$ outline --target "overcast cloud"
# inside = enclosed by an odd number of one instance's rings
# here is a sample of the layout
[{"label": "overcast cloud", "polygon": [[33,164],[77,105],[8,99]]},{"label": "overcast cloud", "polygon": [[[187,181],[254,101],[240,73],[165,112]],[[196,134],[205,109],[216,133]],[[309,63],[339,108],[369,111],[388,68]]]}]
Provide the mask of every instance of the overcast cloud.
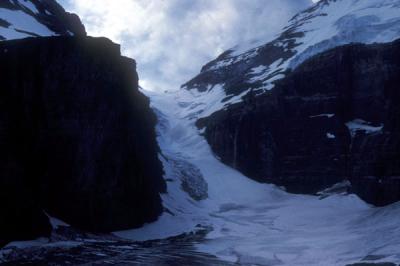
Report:
[{"label": "overcast cloud", "polygon": [[280,31],[294,14],[312,4],[312,0],[111,0],[62,0],[61,3],[70,11],[77,13],[81,18],[86,27],[88,33],[93,36],[106,36],[114,41],[122,44],[123,53],[137,60],[141,85],[148,89],[159,89],[164,90],[177,89],[185,82],[195,76],[203,65],[224,51],[238,44],[255,40],[269,40]]}]

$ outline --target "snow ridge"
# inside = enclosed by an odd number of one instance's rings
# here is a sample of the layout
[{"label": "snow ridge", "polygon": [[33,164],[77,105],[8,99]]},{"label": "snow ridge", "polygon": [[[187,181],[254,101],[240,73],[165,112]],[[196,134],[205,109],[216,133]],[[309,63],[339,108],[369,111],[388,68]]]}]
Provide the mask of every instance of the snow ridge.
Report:
[{"label": "snow ridge", "polygon": [[[275,87],[274,83],[278,80],[284,78],[289,70],[295,68],[309,58],[317,54],[335,47],[351,43],[362,43],[366,44],[391,42],[400,37],[400,0],[325,0],[319,2],[308,9],[298,14],[290,20],[288,25],[276,39],[261,46],[255,47],[239,55],[235,48],[228,50],[216,59],[204,66],[201,73],[182,87],[188,90],[197,90],[202,94],[209,94],[204,98],[216,97],[211,105],[203,101],[203,111],[199,117],[207,116],[232,104],[242,101],[242,97],[252,90],[256,95],[266,93]],[[222,84],[223,93],[215,93],[209,90],[217,84]],[[238,90],[238,78],[244,79],[240,85]],[[216,101],[221,108],[215,108]]]}]

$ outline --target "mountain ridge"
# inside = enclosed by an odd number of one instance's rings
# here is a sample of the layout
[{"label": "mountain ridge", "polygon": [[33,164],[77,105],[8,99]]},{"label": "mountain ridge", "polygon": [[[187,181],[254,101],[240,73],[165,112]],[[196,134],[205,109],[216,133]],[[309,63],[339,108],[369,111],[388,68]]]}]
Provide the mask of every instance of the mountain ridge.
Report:
[{"label": "mountain ridge", "polygon": [[[360,1],[356,0],[350,1],[339,0],[335,1],[322,1],[294,16],[276,39],[262,46],[256,47],[238,55],[232,55],[232,50],[226,51],[218,57],[205,65],[199,75],[182,85],[182,89],[199,92],[191,92],[206,99],[213,98],[212,104],[205,101],[201,102],[202,107],[193,107],[193,116],[204,117],[215,111],[223,109],[230,105],[241,101],[244,96],[252,91],[260,95],[274,89],[276,80],[282,79],[289,69],[293,69],[305,60],[313,55],[347,43],[358,43],[390,42],[400,35],[400,2],[396,0],[388,0],[382,1],[374,0]],[[212,92],[214,87],[220,93]],[[217,94],[218,99],[210,94]]]}]

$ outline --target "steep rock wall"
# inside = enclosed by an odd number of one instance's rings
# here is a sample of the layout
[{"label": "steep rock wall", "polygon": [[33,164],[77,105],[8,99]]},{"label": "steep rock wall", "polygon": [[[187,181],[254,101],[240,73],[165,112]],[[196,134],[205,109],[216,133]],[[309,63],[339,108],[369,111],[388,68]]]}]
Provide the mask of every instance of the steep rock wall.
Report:
[{"label": "steep rock wall", "polygon": [[0,42],[0,151],[0,201],[2,205],[2,214],[0,218],[0,234],[2,242],[18,239],[27,239],[49,234],[51,229],[44,211],[80,229],[103,232],[137,227],[156,219],[162,210],[159,194],[165,190],[162,167],[158,157],[159,148],[156,142],[155,128],[156,118],[149,106],[149,100],[139,92],[135,61],[121,56],[119,46],[104,38],[72,37],[49,37]]},{"label": "steep rock wall", "polygon": [[276,88],[269,93],[258,97],[250,93],[243,101],[198,122],[199,128],[206,127],[205,135],[213,150],[224,162],[256,180],[285,186],[288,191],[296,193],[314,193],[344,179],[350,179],[355,192],[368,202],[378,205],[383,205],[400,200],[400,108],[400,96],[399,92],[400,76],[400,40],[389,44],[365,45],[354,44],[336,48],[313,57],[298,67],[285,78],[276,84]]}]

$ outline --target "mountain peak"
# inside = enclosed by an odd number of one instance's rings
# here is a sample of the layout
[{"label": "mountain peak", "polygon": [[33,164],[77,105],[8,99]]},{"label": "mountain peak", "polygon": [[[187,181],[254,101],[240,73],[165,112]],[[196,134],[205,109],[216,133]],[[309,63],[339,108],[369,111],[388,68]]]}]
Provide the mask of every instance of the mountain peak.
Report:
[{"label": "mountain peak", "polygon": [[206,102],[198,108],[193,108],[200,117],[211,114],[210,108],[216,111],[241,101],[244,96],[251,92],[255,95],[267,93],[275,87],[274,83],[286,76],[287,72],[293,69],[312,56],[335,47],[351,43],[385,43],[393,41],[400,37],[400,0],[322,0],[311,7],[295,15],[277,38],[269,42],[251,49],[239,54],[233,49],[226,51],[217,58],[204,66],[200,74],[182,86],[189,90],[196,90],[201,94],[206,94],[205,99],[209,99],[212,90],[216,88],[223,91],[218,93],[212,92],[220,98],[211,100],[213,107]]}]

